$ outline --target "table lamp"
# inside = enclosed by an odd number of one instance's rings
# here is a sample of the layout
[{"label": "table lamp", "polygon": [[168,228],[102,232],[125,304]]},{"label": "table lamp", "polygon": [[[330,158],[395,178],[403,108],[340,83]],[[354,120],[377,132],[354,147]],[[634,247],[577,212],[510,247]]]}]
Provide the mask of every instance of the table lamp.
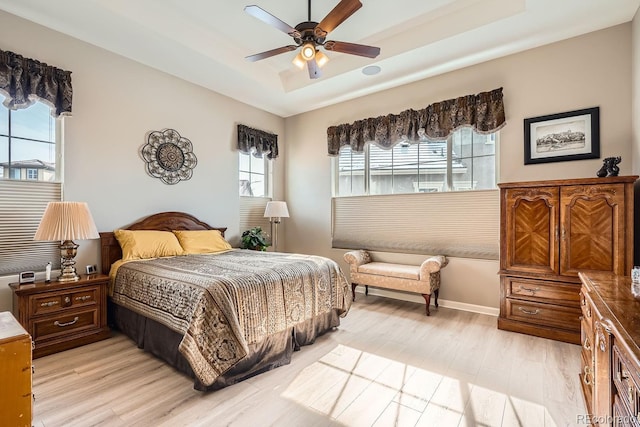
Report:
[{"label": "table lamp", "polygon": [[272,232],[273,240],[274,251],[277,251],[278,224],[281,223],[281,218],[285,217],[289,217],[289,214],[286,202],[282,201],[271,201],[267,203],[264,214],[264,217],[269,217],[272,228]]},{"label": "table lamp", "polygon": [[58,281],[64,282],[69,281],[76,281],[80,278],[76,272],[74,257],[77,253],[78,245],[72,240],[98,239],[99,235],[87,204],[83,202],[49,202],[41,220],[33,240],[52,241],[60,241],[61,271]]}]

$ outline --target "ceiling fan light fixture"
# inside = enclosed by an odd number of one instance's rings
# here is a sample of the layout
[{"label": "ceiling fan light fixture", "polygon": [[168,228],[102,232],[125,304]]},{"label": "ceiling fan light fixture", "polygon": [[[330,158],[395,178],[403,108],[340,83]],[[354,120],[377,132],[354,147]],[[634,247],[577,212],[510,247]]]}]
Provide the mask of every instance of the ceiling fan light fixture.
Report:
[{"label": "ceiling fan light fixture", "polygon": [[315,55],[316,62],[318,66],[318,67],[322,68],[325,64],[329,62],[329,57],[319,50],[316,50]]},{"label": "ceiling fan light fixture", "polygon": [[300,69],[302,70],[303,69],[306,67],[306,61],[303,57],[301,52],[299,52],[292,61],[292,63]]},{"label": "ceiling fan light fixture", "polygon": [[311,42],[306,42],[302,47],[301,51],[301,55],[304,60],[308,61],[314,58],[316,53],[315,45]]}]

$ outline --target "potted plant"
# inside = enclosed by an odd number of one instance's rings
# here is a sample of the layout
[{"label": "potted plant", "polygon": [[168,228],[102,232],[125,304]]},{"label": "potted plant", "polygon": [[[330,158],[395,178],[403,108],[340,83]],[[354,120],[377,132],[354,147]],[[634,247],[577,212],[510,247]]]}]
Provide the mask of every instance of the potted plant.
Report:
[{"label": "potted plant", "polygon": [[249,249],[253,250],[266,251],[267,247],[270,246],[267,235],[262,231],[261,227],[254,227],[248,230],[247,230],[242,233],[241,242],[241,247],[244,249]]}]

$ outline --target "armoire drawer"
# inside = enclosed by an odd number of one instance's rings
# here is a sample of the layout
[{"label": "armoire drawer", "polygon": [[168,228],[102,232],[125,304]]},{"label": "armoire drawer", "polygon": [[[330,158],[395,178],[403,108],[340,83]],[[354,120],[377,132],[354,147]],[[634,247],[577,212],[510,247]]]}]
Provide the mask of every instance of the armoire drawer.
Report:
[{"label": "armoire drawer", "polygon": [[551,304],[547,304],[510,298],[506,298],[506,311],[505,316],[507,319],[564,329],[574,331],[580,331],[580,322],[581,310],[578,308],[574,308]]},{"label": "armoire drawer", "polygon": [[516,298],[531,301],[548,302],[553,304],[557,304],[577,307],[580,300],[580,284],[574,284],[549,282],[512,277],[503,277],[503,286],[505,286],[505,295],[509,298]]}]

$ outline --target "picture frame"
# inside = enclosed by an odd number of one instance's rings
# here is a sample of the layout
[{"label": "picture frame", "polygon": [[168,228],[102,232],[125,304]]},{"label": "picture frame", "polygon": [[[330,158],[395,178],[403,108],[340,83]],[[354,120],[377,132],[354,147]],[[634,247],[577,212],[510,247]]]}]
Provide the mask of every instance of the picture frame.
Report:
[{"label": "picture frame", "polygon": [[584,109],[524,119],[524,165],[533,164],[600,158],[600,144],[599,107]]}]

